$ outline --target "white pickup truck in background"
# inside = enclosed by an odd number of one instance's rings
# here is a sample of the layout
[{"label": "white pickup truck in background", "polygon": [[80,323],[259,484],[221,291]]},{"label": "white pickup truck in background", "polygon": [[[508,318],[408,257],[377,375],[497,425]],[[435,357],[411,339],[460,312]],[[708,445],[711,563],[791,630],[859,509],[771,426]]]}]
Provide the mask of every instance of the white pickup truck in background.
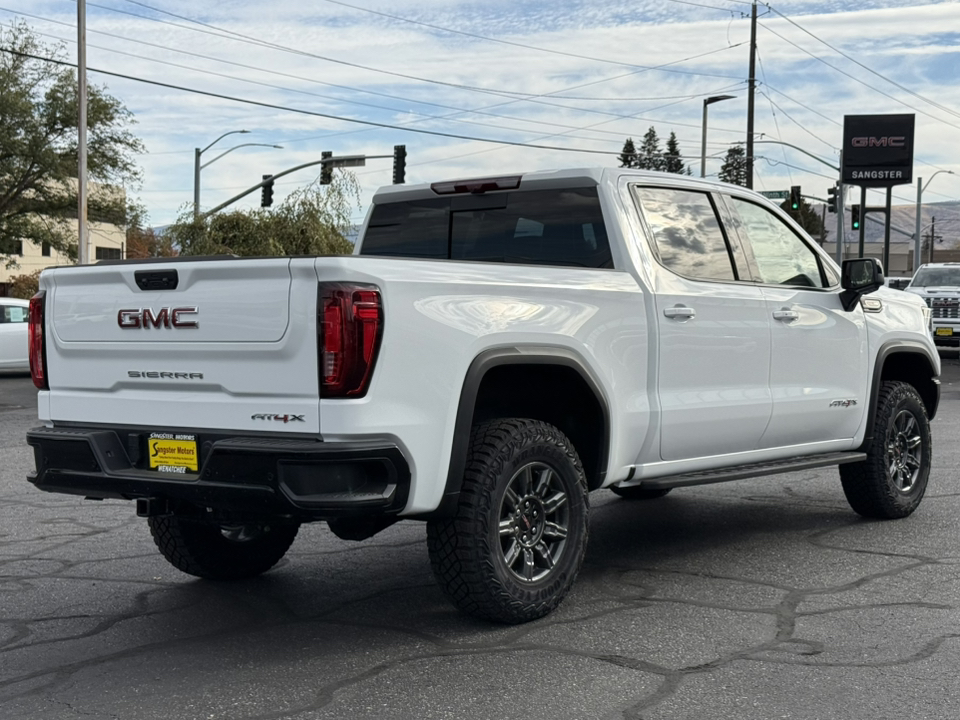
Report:
[{"label": "white pickup truck in background", "polygon": [[922,298],[931,309],[935,345],[939,346],[960,347],[960,263],[928,263],[920,266],[905,290]]},{"label": "white pickup truck in background", "polygon": [[557,606],[574,582],[588,542],[588,492],[607,487],[625,498],[652,499],[679,487],[838,464],[843,491],[856,513],[892,519],[911,514],[924,496],[933,452],[929,424],[938,406],[940,361],[930,335],[930,310],[914,295],[886,289],[876,261],[848,260],[841,269],[778,207],[742,188],[677,176],[609,168],[544,172],[382,189],[375,197],[353,256],[261,259],[195,258],[110,262],[45,271],[30,310],[31,362],[42,425],[28,433],[38,467],[29,479],[41,490],[135,500],[164,556],[181,571],[210,579],[236,579],[267,571],[286,553],[301,523],[325,520],[339,537],[363,540],[399,519],[426,520],[429,553],[439,585],[460,609],[475,615],[512,624],[541,617]]}]

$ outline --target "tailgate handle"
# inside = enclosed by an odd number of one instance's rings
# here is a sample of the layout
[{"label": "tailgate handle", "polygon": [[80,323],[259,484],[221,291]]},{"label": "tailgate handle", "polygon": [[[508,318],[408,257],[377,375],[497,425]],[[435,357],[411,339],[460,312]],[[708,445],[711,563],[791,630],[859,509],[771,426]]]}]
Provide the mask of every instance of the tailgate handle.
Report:
[{"label": "tailgate handle", "polygon": [[135,271],[135,281],[138,287],[144,291],[161,290],[173,290],[177,288],[178,284],[178,273],[176,269],[170,269],[166,270],[141,270]]}]

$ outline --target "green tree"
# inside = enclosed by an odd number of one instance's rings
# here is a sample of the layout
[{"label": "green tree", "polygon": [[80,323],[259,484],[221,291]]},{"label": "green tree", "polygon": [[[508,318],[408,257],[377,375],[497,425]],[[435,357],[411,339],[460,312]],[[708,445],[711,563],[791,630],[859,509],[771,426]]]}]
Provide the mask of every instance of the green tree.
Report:
[{"label": "green tree", "polygon": [[637,168],[637,159],[636,148],[632,137],[628,137],[625,142],[619,159],[621,168]]},{"label": "green tree", "polygon": [[789,198],[779,206],[786,212],[813,238],[819,243],[823,235],[823,224],[821,216],[816,209],[804,200],[801,199],[800,207],[797,211],[791,210]]},{"label": "green tree", "polygon": [[665,167],[665,163],[658,136],[654,127],[652,125],[644,135],[637,158],[637,165],[640,169],[662,171]]},{"label": "green tree", "polygon": [[[50,48],[41,44],[25,23],[17,22],[0,30],[0,260],[15,266],[13,254],[23,240],[39,245],[46,243],[59,252],[75,258],[77,245],[78,91],[75,71],[48,61],[64,58],[63,46]],[[114,188],[139,181],[140,174],[134,158],[145,148],[128,128],[134,121],[131,113],[102,87],[90,85],[88,99],[88,179],[112,187],[92,186],[88,199],[89,218],[125,225],[128,212],[125,195]]]},{"label": "green tree", "polygon": [[743,145],[734,145],[729,148],[727,152],[719,173],[718,178],[722,181],[746,187],[747,183],[747,165],[745,151]]},{"label": "green tree", "polygon": [[686,175],[691,175],[690,169],[686,167],[682,159],[675,132],[671,132],[666,145],[666,151],[663,156],[664,168],[665,172]]},{"label": "green tree", "polygon": [[330,185],[319,185],[319,178],[309,185],[294,192],[272,209],[235,210],[193,220],[192,208],[186,208],[176,222],[165,230],[164,235],[182,255],[203,255],[276,256],[347,254],[353,249],[346,237],[350,229],[353,211],[360,208],[359,184],[352,173],[337,170]]}]

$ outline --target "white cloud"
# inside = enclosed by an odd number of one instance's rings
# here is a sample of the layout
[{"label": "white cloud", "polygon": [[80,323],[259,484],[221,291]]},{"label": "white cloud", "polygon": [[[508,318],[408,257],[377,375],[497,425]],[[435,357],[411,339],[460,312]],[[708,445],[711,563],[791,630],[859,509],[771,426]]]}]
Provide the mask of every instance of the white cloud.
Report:
[{"label": "white cloud", "polygon": [[[353,4],[439,26],[576,55],[617,60],[616,65],[485,41],[357,11],[331,2],[222,2],[214,5],[167,0],[147,0],[147,4],[230,31],[304,51],[297,54],[216,36],[217,31],[157,13],[125,0],[110,0],[112,8],[144,17],[89,8],[88,43],[133,54],[128,56],[90,47],[89,65],[133,76],[325,114],[469,136],[605,151],[605,155],[519,148],[377,128],[206,97],[91,73],[92,81],[105,84],[137,114],[137,128],[152,153],[142,158],[145,175],[142,196],[156,224],[172,221],[179,206],[192,200],[193,151],[227,130],[245,128],[254,132],[225,139],[215,147],[226,149],[230,140],[284,145],[284,149],[242,148],[203,170],[203,201],[208,207],[259,181],[260,175],[316,159],[324,149],[343,154],[390,154],[394,144],[407,144],[409,182],[550,167],[614,164],[625,137],[639,138],[653,124],[664,141],[673,129],[697,171],[703,96],[724,92],[738,97],[710,107],[708,153],[718,155],[745,136],[747,47],[749,37],[748,4],[726,0],[703,0],[730,9],[719,11],[671,2],[493,2],[469,5],[442,0],[372,4],[371,0],[349,0]],[[933,166],[960,170],[953,151],[960,134],[960,118],[933,107],[856,66],[789,23],[770,13],[760,23],[866,84],[850,79],[762,28],[757,32],[763,71],[760,86],[781,109],[757,95],[756,130],[836,162],[843,114],[914,111],[876,91],[881,90],[917,109],[916,175],[930,176]],[[960,109],[960,89],[957,85],[960,4],[945,2],[916,6],[909,0],[868,2],[851,11],[847,3],[816,1],[774,5],[815,35],[890,78],[953,109]],[[831,170],[797,152],[760,144],[756,187],[781,188],[800,183],[810,195],[824,195]],[[10,0],[11,8],[73,25],[75,4],[65,0]],[[366,201],[377,186],[390,183],[391,161],[372,160],[359,173]],[[928,192],[930,200],[960,197],[960,177],[940,175]],[[485,93],[376,72],[344,63],[489,90]],[[28,19],[33,28],[72,40],[73,29]],[[637,70],[713,51],[719,52],[671,66],[675,72]],[[306,172],[277,187],[277,197],[313,177]],[[908,201],[916,192],[905,186],[895,193]],[[546,96],[525,100],[502,92]],[[707,170],[714,174],[721,162],[713,159]],[[549,94],[594,98],[574,101]],[[655,97],[692,95],[658,102]],[[0,12],[0,21],[9,22],[13,15]],[[215,57],[189,57],[176,50]]]}]

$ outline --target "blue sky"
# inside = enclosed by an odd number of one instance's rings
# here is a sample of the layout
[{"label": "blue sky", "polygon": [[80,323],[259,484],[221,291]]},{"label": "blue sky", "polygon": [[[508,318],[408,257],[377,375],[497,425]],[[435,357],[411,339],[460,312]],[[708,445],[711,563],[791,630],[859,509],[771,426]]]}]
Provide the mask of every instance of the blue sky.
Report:
[{"label": "blue sky", "polygon": [[[408,154],[408,183],[568,166],[613,165],[627,135],[638,139],[653,125],[663,141],[674,131],[694,173],[699,175],[702,102],[708,95],[731,94],[737,98],[710,106],[707,175],[716,175],[727,147],[745,139],[750,4],[739,0],[580,1],[455,3],[448,0],[355,0],[186,2],[182,0],[98,0],[87,5],[88,65],[136,77],[334,116],[398,126],[391,130],[217,99],[90,72],[90,81],[105,86],[134,112],[148,153],[139,159],[145,176],[138,193],[156,225],[168,224],[193,196],[193,150],[229,130],[248,129],[250,134],[228,136],[203,156],[205,161],[238,143],[255,142],[284,148],[244,147],[211,165],[202,172],[202,204],[210,208],[275,171],[320,158],[320,153],[382,155],[405,143]],[[888,1],[857,3],[793,1],[759,6],[756,130],[763,138],[794,144],[836,165],[844,114],[915,112],[917,117],[915,176],[929,177],[938,170],[953,170],[957,175],[938,174],[924,195],[927,203],[960,199],[960,3]],[[781,189],[800,184],[805,194],[823,197],[833,178],[829,167],[781,145],[759,144],[755,188]],[[0,24],[21,17],[48,42],[64,39],[66,56],[76,58],[76,3],[72,0],[0,0]],[[391,161],[373,160],[357,171],[365,203],[377,187],[391,182]],[[564,148],[560,150],[527,148],[410,132],[414,130]],[[277,183],[276,199],[316,177],[308,170]],[[895,188],[895,203],[915,202],[916,185]]]}]

